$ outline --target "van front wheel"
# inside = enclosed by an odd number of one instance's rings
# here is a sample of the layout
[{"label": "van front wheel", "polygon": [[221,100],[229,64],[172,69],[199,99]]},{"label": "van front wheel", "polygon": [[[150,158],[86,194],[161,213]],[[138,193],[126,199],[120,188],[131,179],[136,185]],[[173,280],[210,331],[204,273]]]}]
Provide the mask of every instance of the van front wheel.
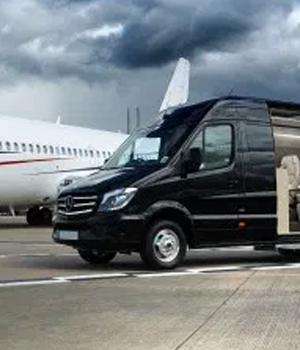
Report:
[{"label": "van front wheel", "polygon": [[143,261],[152,268],[157,269],[172,269],[181,264],[184,259],[186,253],[187,247],[186,239],[182,229],[178,224],[168,220],[164,220],[155,223],[149,230],[142,244],[140,254]]}]

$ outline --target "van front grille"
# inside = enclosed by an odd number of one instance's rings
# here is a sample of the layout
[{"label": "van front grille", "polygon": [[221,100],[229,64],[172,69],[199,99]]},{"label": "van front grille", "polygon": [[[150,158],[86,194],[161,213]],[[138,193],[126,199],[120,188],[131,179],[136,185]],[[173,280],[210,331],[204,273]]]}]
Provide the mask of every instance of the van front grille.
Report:
[{"label": "van front grille", "polygon": [[96,206],[97,202],[97,195],[81,195],[75,194],[77,195],[64,195],[59,197],[57,203],[57,209],[58,213],[63,215],[70,216],[75,215],[88,214],[93,212]]}]

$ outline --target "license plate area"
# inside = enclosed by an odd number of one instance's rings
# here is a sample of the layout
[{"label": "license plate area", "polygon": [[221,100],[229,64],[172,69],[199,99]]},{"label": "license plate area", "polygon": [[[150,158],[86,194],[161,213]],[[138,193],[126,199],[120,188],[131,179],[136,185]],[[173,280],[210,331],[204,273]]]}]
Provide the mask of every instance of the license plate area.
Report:
[{"label": "license plate area", "polygon": [[62,240],[77,240],[79,239],[79,235],[78,231],[64,230],[58,230],[57,233],[58,238]]}]

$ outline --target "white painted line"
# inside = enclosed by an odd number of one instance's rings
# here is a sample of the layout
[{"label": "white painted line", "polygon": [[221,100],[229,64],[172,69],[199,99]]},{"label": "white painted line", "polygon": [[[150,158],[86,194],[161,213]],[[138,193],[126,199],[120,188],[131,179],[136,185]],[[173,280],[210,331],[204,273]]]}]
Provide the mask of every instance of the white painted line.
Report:
[{"label": "white painted line", "polygon": [[189,252],[208,252],[215,251],[213,252],[220,251],[230,252],[245,251],[254,251],[254,247],[252,246],[240,246],[236,247],[215,247],[207,248],[193,249]]},{"label": "white painted line", "polygon": [[125,277],[129,276],[128,274],[124,273],[109,273],[105,274],[100,274],[82,275],[64,276],[53,277],[53,279],[58,280],[66,280],[73,281],[71,280],[89,279],[95,279],[108,278],[121,277]]},{"label": "white painted line", "polygon": [[70,281],[64,280],[52,280],[52,279],[50,280],[31,281],[19,281],[13,282],[15,281],[10,282],[0,283],[0,287],[7,287],[22,286],[26,286],[43,285],[59,283],[65,283]]},{"label": "white painted line", "polygon": [[140,278],[147,278],[160,277],[164,277],[175,276],[194,275],[198,273],[196,272],[188,271],[184,271],[182,272],[170,272],[160,273],[138,274],[133,274],[132,276]]},{"label": "white painted line", "polygon": [[66,256],[78,256],[78,254],[71,254],[65,253],[67,254],[61,253],[63,254],[44,253],[34,253],[32,254],[28,253],[24,253],[22,254],[16,254],[0,255],[0,259],[11,258],[28,257],[54,257],[61,256],[59,257]]},{"label": "white painted line", "polygon": [[253,270],[269,270],[286,269],[295,269],[300,268],[300,264],[299,263],[297,264],[283,265],[265,266],[261,266],[250,268]]},{"label": "white painted line", "polygon": [[142,272],[144,271],[134,273],[130,272],[124,273],[108,273],[94,274],[80,275],[62,276],[52,277],[48,279],[40,280],[8,281],[0,283],[0,287],[21,287],[25,286],[48,285],[60,283],[65,283],[74,281],[95,280],[123,277],[152,278],[161,277],[184,276],[190,276],[199,274],[212,273],[216,273],[240,271],[242,270],[246,271],[261,270],[259,271],[268,270],[291,269],[296,269],[300,268],[300,263],[290,263],[290,264],[267,266],[260,265],[246,266],[220,266],[209,268],[200,268],[186,269],[183,271],[173,271],[152,273]]},{"label": "white painted line", "polygon": [[235,270],[239,270],[245,267],[241,266],[220,266],[218,267],[198,268],[188,269],[187,271],[196,273],[213,272],[217,272],[225,270],[230,270],[234,271]]}]

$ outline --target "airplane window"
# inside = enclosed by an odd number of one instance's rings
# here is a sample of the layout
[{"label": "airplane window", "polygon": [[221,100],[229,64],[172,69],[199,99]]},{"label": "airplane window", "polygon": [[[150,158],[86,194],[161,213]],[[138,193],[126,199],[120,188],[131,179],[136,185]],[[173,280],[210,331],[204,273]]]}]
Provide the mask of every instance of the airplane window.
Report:
[{"label": "airplane window", "polygon": [[27,151],[26,144],[22,143],[22,151],[25,152]]},{"label": "airplane window", "polygon": [[83,155],[82,149],[79,149],[79,154],[81,158]]},{"label": "airplane window", "polygon": [[18,143],[14,142],[14,149],[17,153],[19,151],[19,147]]},{"label": "airplane window", "polygon": [[6,148],[9,152],[11,149],[10,142],[6,142]]},{"label": "airplane window", "polygon": [[56,154],[60,154],[59,147],[57,145],[55,148],[55,152]]},{"label": "airplane window", "polygon": [[53,146],[49,146],[49,150],[52,155],[54,152]]},{"label": "airplane window", "polygon": [[110,157],[111,156],[111,152],[109,150],[108,152],[108,156]]},{"label": "airplane window", "polygon": [[88,152],[89,151],[85,150],[85,156],[88,157]]},{"label": "airplane window", "polygon": [[77,156],[77,149],[74,148],[73,151],[74,155]]},{"label": "airplane window", "polygon": [[1,140],[0,143],[0,150],[4,149],[3,148]]},{"label": "airplane window", "polygon": [[31,144],[29,144],[29,149],[32,154],[34,151],[33,145]]},{"label": "airplane window", "polygon": [[98,159],[100,156],[100,152],[98,151],[96,151],[96,155]]},{"label": "airplane window", "polygon": [[40,145],[36,144],[38,145],[36,145],[37,153],[41,153],[41,149]]},{"label": "airplane window", "polygon": [[43,151],[46,155],[47,153],[47,146],[45,144],[43,147]]},{"label": "airplane window", "polygon": [[106,158],[106,155],[104,151],[102,151],[102,154],[103,158]]},{"label": "airplane window", "polygon": [[65,155],[66,151],[65,153],[65,148],[63,146],[61,149],[63,155]]},{"label": "airplane window", "polygon": [[93,157],[94,156],[93,151],[94,150],[90,150],[90,156]]},{"label": "airplane window", "polygon": [[72,153],[70,148],[67,148],[69,156],[70,155],[72,154]]}]

